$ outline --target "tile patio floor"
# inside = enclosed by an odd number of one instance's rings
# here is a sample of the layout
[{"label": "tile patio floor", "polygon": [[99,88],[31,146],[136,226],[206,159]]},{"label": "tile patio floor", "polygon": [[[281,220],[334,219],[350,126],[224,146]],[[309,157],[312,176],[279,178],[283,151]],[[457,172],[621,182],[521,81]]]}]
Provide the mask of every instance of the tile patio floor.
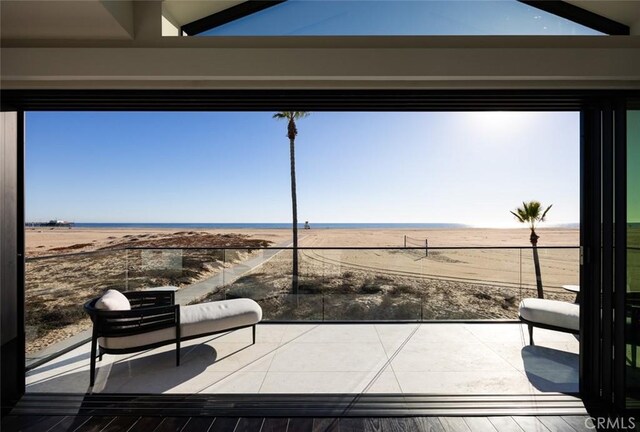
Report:
[{"label": "tile patio floor", "polygon": [[97,365],[96,386],[89,388],[89,343],[28,372],[26,392],[113,393],[428,393],[455,394],[538,394],[548,392],[578,392],[578,340],[572,335],[540,329],[534,329],[535,346],[529,346],[526,326],[514,323],[423,323],[419,324],[260,324],[257,329],[257,344],[251,345],[251,328],[182,343],[181,366],[175,367],[174,345],[134,354],[105,356]]}]

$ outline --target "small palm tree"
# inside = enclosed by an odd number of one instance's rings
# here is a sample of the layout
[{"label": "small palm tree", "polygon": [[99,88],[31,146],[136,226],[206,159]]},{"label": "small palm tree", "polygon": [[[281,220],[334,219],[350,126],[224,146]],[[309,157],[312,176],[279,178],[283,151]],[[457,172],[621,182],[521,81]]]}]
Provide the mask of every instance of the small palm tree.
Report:
[{"label": "small palm tree", "polygon": [[291,189],[292,205],[292,216],[293,222],[292,226],[293,234],[293,255],[292,278],[292,290],[294,294],[298,294],[298,232],[297,209],[296,175],[295,170],[295,139],[298,133],[296,125],[296,121],[308,116],[309,112],[278,112],[272,116],[276,119],[283,119],[288,121],[287,137],[289,138],[290,148]]},{"label": "small palm tree", "polygon": [[531,201],[527,203],[523,201],[523,207],[517,208],[515,212],[511,211],[518,221],[522,223],[528,224],[531,231],[530,240],[532,247],[537,286],[538,298],[544,298],[539,259],[537,248],[538,239],[540,238],[535,231],[536,224],[540,222],[544,222],[546,215],[553,205],[549,205],[544,212],[541,212],[541,203],[537,201]]}]

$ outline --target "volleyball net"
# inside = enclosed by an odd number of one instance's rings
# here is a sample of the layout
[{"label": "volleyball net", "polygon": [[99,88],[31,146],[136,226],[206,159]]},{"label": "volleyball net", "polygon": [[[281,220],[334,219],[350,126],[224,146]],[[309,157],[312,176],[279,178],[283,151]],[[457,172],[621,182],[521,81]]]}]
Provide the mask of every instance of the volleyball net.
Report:
[{"label": "volleyball net", "polygon": [[422,239],[420,238],[416,238],[405,235],[404,234],[403,243],[405,248],[411,247],[412,248],[420,247],[425,249],[425,256],[428,256],[428,249],[429,247],[427,238]]}]

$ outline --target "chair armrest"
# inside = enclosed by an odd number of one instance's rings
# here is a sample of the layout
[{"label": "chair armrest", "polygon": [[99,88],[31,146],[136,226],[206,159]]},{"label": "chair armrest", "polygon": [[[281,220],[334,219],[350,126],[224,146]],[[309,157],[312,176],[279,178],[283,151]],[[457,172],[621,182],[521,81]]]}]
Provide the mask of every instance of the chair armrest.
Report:
[{"label": "chair armrest", "polygon": [[98,337],[117,337],[128,336],[147,333],[153,331],[168,328],[174,328],[178,329],[180,325],[180,316],[179,305],[167,305],[165,306],[143,307],[137,308],[127,311],[107,311],[99,310],[94,312],[94,331]]},{"label": "chair armrest", "polygon": [[175,304],[175,292],[171,291],[132,291],[123,293],[129,300],[132,309],[152,307],[158,306],[173,305]]}]

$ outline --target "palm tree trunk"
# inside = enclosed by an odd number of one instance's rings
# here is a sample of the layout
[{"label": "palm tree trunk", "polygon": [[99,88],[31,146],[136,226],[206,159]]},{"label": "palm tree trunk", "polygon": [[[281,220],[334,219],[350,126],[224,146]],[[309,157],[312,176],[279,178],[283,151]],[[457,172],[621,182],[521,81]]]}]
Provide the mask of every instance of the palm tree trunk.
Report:
[{"label": "palm tree trunk", "polygon": [[296,175],[295,172],[295,138],[290,138],[290,154],[291,176],[291,186],[292,208],[292,217],[293,221],[292,230],[293,237],[292,278],[292,290],[293,294],[298,294],[298,232],[297,209]]},{"label": "palm tree trunk", "polygon": [[532,228],[530,240],[533,248],[532,248],[534,263],[535,272],[536,278],[537,290],[538,298],[543,299],[544,297],[543,286],[542,282],[540,265],[538,252],[537,247],[537,241],[539,237]]},{"label": "palm tree trunk", "polygon": [[541,272],[538,251],[537,246],[533,246],[533,253],[534,263],[536,278],[538,298],[542,299],[544,296],[543,287],[541,277]]}]

